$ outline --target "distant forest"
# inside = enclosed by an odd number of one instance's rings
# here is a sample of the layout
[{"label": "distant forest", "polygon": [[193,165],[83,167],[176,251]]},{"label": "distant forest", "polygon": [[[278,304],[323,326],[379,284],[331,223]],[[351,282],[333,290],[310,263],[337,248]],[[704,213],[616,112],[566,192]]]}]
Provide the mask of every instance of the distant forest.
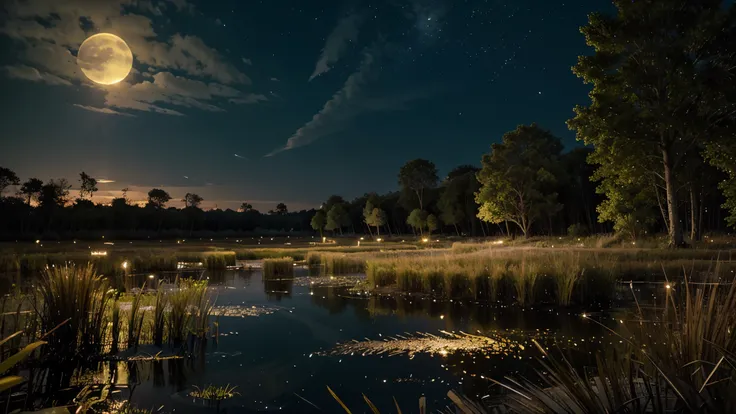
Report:
[{"label": "distant forest", "polygon": [[589,104],[576,107],[568,125],[586,147],[564,152],[560,139],[535,124],[522,125],[504,135],[481,159],[481,166],[459,166],[440,180],[433,162],[420,159],[407,162],[398,173],[399,190],[385,195],[367,194],[349,202],[336,195],[328,198],[318,210],[291,212],[282,203],[266,214],[255,211],[245,202],[240,211],[200,210],[201,196],[187,193],[183,210],[167,206],[172,199],[163,189],[151,189],[146,207],[131,206],[125,197],[115,199],[110,206],[95,205],[88,199],[96,190],[95,179],[80,173],[80,195],[72,201],[69,181],[62,179],[45,182],[32,178],[22,182],[11,169],[0,168],[0,198],[10,186],[19,187],[17,194],[0,199],[0,237],[5,239],[62,238],[106,235],[119,238],[224,236],[228,234],[275,232],[384,235],[437,233],[473,236],[494,235],[580,235],[612,231],[631,240],[653,233],[666,233],[671,247],[681,247],[699,239],[704,232],[725,230],[736,225],[736,16],[719,1],[662,2],[616,1],[616,14],[593,13],[581,31],[593,53],[580,57],[572,72],[591,87]]}]

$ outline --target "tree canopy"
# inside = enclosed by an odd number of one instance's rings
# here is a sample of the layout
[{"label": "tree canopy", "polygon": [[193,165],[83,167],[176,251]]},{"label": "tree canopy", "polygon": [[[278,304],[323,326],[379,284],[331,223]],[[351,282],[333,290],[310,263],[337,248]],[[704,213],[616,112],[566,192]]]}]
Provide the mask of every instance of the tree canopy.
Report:
[{"label": "tree canopy", "polygon": [[516,224],[525,236],[529,235],[532,225],[544,215],[552,215],[562,208],[557,199],[557,192],[551,191],[557,181],[559,156],[562,150],[562,145],[559,139],[536,125],[519,125],[516,130],[504,134],[501,143],[493,143],[490,154],[484,155],[482,159],[482,170],[476,175],[482,187],[476,194],[476,200],[480,206],[478,217],[487,222],[498,223],[506,221]]},{"label": "tree canopy", "polygon": [[418,200],[420,210],[424,209],[424,190],[436,187],[438,181],[437,170],[435,164],[427,160],[421,159],[416,159],[408,162],[399,170],[399,185],[404,189],[414,192]]},{"label": "tree canopy", "polygon": [[164,190],[155,188],[148,192],[148,205],[155,208],[160,209],[164,208],[166,204],[171,200],[171,196]]}]

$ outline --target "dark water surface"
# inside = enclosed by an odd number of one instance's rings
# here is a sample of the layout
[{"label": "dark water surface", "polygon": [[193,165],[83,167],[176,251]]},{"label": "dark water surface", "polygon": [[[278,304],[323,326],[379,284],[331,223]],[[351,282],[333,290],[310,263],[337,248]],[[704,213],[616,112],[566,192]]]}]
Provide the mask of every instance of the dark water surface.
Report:
[{"label": "dark water surface", "polygon": [[[341,412],[326,387],[330,386],[354,412],[369,412],[361,394],[367,395],[380,409],[395,413],[394,396],[405,412],[417,412],[418,399],[424,395],[431,411],[448,406],[447,391],[455,390],[477,399],[495,399],[501,392],[500,387],[488,381],[488,377],[501,380],[508,375],[533,376],[540,353],[531,342],[532,337],[551,348],[556,345],[567,350],[581,363],[589,361],[592,353],[612,343],[601,326],[580,316],[582,310],[493,305],[410,297],[351,295],[346,287],[320,285],[332,281],[328,278],[308,278],[306,269],[297,269],[296,280],[263,282],[260,271],[228,271],[217,274],[208,274],[217,305],[226,314],[219,317],[220,344],[209,344],[204,359],[104,363],[101,371],[89,374],[90,381],[99,381],[114,371],[117,384],[130,386],[133,403],[142,408],[164,407],[165,412],[188,413],[216,412],[214,407],[203,406],[187,396],[194,386],[225,385],[237,386],[238,396],[221,404],[220,412],[320,412]],[[615,312],[595,313],[601,321],[619,318]],[[461,333],[493,338],[494,340],[465,336]]]}]

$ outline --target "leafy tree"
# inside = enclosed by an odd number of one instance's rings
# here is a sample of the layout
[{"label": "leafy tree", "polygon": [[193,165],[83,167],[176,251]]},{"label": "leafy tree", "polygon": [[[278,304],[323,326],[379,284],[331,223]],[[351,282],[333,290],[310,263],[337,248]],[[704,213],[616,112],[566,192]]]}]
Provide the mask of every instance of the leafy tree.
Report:
[{"label": "leafy tree", "polygon": [[420,211],[424,209],[424,190],[436,187],[438,181],[437,170],[436,166],[430,161],[422,159],[416,159],[406,163],[400,170],[399,175],[399,184],[403,189],[411,191],[415,193],[418,199]]},{"label": "leafy tree", "polygon": [[148,192],[148,205],[154,208],[159,209],[163,209],[167,203],[171,200],[171,196],[164,190],[155,188]]},{"label": "leafy tree", "polygon": [[253,210],[253,206],[249,203],[246,202],[242,203],[239,209],[240,212],[249,212]]},{"label": "leafy tree", "polygon": [[494,143],[491,148],[491,153],[483,156],[482,161],[483,166],[477,177],[482,186],[476,195],[476,200],[480,205],[478,217],[487,222],[498,223],[508,221],[516,224],[521,230],[525,237],[529,236],[532,225],[545,214],[557,213],[562,207],[557,201],[557,193],[550,191],[551,186],[556,183],[557,179],[555,174],[558,168],[558,158],[562,149],[562,145],[559,138],[533,124],[528,126],[522,125],[515,130],[504,134],[502,143]]},{"label": "leafy tree", "polygon": [[62,207],[68,202],[68,197],[71,186],[66,179],[62,178],[57,180],[51,180],[42,186],[39,197],[40,206],[45,208]]},{"label": "leafy tree", "polygon": [[690,175],[697,172],[682,170],[685,161],[698,155],[727,123],[733,122],[734,100],[726,96],[733,91],[734,64],[732,19],[722,1],[710,0],[694,1],[614,0],[617,11],[616,15],[590,14],[588,26],[581,29],[588,45],[594,47],[595,55],[581,56],[573,69],[574,73],[593,86],[590,105],[575,108],[576,117],[568,125],[577,132],[578,139],[595,147],[590,160],[602,166],[596,173],[599,179],[615,181],[608,188],[614,187],[630,174],[644,174],[658,188],[650,194],[656,195],[664,191],[662,209],[666,213],[670,244],[677,247],[684,244],[682,225],[679,215],[678,186],[683,183],[682,174]]},{"label": "leafy tree", "polygon": [[427,213],[419,209],[414,209],[410,214],[407,219],[407,224],[408,224],[415,229],[418,229],[423,236],[423,231],[427,224]]},{"label": "leafy tree", "polygon": [[278,203],[274,212],[277,215],[285,215],[288,213],[288,209],[286,205],[283,203]]},{"label": "leafy tree", "polygon": [[323,231],[327,223],[327,219],[325,214],[323,210],[318,210],[312,218],[310,222],[311,227],[315,230],[319,231],[321,239],[323,236]]},{"label": "leafy tree", "polygon": [[444,188],[438,202],[438,207],[440,211],[442,222],[449,225],[453,225],[458,235],[460,235],[460,231],[458,227],[464,220],[470,218],[471,220],[477,216],[478,206],[475,200],[475,192],[477,192],[480,186],[477,180],[476,175],[479,169],[473,166],[465,165],[457,167],[450,172],[444,183]]},{"label": "leafy tree", "polygon": [[727,174],[727,178],[719,184],[719,188],[722,190],[726,200],[722,207],[727,210],[729,214],[726,220],[730,227],[736,228],[736,139],[732,137],[730,141],[715,142],[707,147],[706,156],[710,163]]},{"label": "leafy tree", "polygon": [[387,216],[384,210],[377,207],[372,207],[372,204],[369,200],[366,204],[366,207],[364,211],[364,220],[367,225],[370,226],[376,227],[376,231],[378,236],[380,236],[380,227],[386,224],[387,220]]},{"label": "leafy tree", "polygon": [[185,197],[181,200],[185,203],[185,207],[198,208],[204,199],[200,196],[194,193],[186,193]]},{"label": "leafy tree", "polygon": [[81,185],[79,193],[80,194],[80,198],[84,199],[86,196],[90,196],[91,199],[94,192],[98,191],[97,184],[97,180],[89,175],[82,171],[80,174],[80,180]]},{"label": "leafy tree", "polygon": [[347,204],[342,196],[336,195],[332,195],[323,203],[322,207],[325,211],[329,211],[334,205],[339,204]]},{"label": "leafy tree", "polygon": [[429,214],[427,217],[426,221],[426,225],[429,233],[431,235],[433,231],[437,230],[439,227],[439,222],[437,218],[434,214]]},{"label": "leafy tree", "polygon": [[4,192],[6,188],[12,185],[19,185],[20,181],[18,177],[15,172],[9,169],[4,167],[0,167],[0,197],[2,197],[2,193]]},{"label": "leafy tree", "polygon": [[342,228],[345,226],[350,224],[349,215],[346,210],[343,204],[334,204],[327,214],[327,219],[325,229],[332,231],[337,231],[338,229],[342,235]]},{"label": "leafy tree", "polygon": [[18,193],[23,195],[27,201],[27,203],[29,206],[32,200],[38,201],[38,198],[41,192],[43,186],[43,182],[39,179],[35,178],[31,178],[23,183]]}]

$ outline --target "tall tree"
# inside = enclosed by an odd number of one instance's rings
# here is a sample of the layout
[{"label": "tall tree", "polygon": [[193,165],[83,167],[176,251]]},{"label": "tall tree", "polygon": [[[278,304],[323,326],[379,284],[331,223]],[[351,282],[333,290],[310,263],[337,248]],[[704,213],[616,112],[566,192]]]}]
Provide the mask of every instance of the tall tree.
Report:
[{"label": "tall tree", "polygon": [[2,193],[4,192],[6,188],[12,185],[19,185],[20,181],[18,177],[15,172],[9,169],[4,167],[0,167],[0,197],[2,197]]},{"label": "tall tree", "polygon": [[556,173],[559,168],[558,159],[562,149],[561,141],[548,131],[533,124],[528,126],[521,125],[515,130],[504,134],[501,143],[494,143],[491,147],[491,153],[483,156],[482,161],[483,166],[477,177],[482,186],[476,195],[476,200],[480,205],[478,217],[487,222],[498,223],[508,221],[518,225],[525,237],[529,236],[533,224],[544,215],[559,211],[562,207],[557,201],[557,193],[550,190],[557,181]]},{"label": "tall tree", "polygon": [[52,179],[47,183],[42,186],[39,197],[40,206],[45,208],[62,207],[68,202],[68,197],[71,186],[66,179],[62,178],[57,180]]},{"label": "tall tree", "polygon": [[734,104],[717,105],[729,101],[722,98],[725,90],[733,90],[734,65],[733,50],[733,19],[721,0],[645,0],[641,1],[613,0],[618,12],[612,16],[596,13],[590,15],[588,25],[581,29],[588,45],[594,48],[595,55],[579,57],[574,73],[593,86],[590,105],[575,108],[576,116],[568,124],[585,143],[594,145],[595,153],[590,159],[602,166],[597,175],[603,180],[618,180],[622,171],[646,174],[649,180],[657,185],[654,195],[664,192],[662,209],[666,214],[670,246],[684,245],[683,224],[679,214],[678,187],[682,184],[681,175],[697,173],[693,171],[683,172],[682,168],[687,158],[699,156],[699,152],[725,123],[730,123],[734,114]]},{"label": "tall tree", "polygon": [[325,228],[327,219],[325,214],[323,210],[318,210],[312,218],[310,222],[311,227],[315,230],[319,231],[321,239],[323,236],[323,231]]},{"label": "tall tree", "polygon": [[37,201],[44,183],[40,179],[36,178],[31,178],[22,184],[20,189],[19,194],[23,195],[26,200],[28,205],[34,200]]},{"label": "tall tree", "polygon": [[81,184],[79,192],[81,199],[85,199],[88,195],[91,199],[94,193],[94,192],[98,191],[97,184],[97,180],[89,175],[82,171],[80,174],[80,180],[79,180]]},{"label": "tall tree", "polygon": [[198,208],[204,199],[200,196],[194,193],[186,193],[185,197],[181,200],[185,203],[185,207]]},{"label": "tall tree", "polygon": [[459,225],[467,219],[476,220],[476,216],[478,211],[478,206],[475,200],[475,192],[477,192],[480,186],[477,180],[476,175],[479,170],[476,166],[464,165],[455,168],[448,175],[443,184],[443,190],[437,205],[440,211],[442,222],[448,225],[453,225],[458,235],[460,235]]},{"label": "tall tree", "polygon": [[247,202],[243,202],[245,203],[242,203],[239,209],[240,212],[249,212],[253,210],[253,206],[249,203]]},{"label": "tall tree", "polygon": [[342,228],[345,226],[350,224],[350,219],[349,215],[346,210],[344,204],[335,204],[330,209],[327,214],[327,219],[325,229],[332,231],[337,231],[338,229],[342,235]]},{"label": "tall tree", "polygon": [[416,194],[419,204],[419,209],[424,210],[424,190],[436,187],[438,181],[437,170],[436,166],[430,161],[422,159],[416,159],[408,162],[401,167],[398,178],[399,184],[403,189],[411,191]]},{"label": "tall tree", "polygon": [[164,190],[155,188],[148,192],[148,205],[157,209],[163,209],[167,203],[171,200],[171,196]]},{"label": "tall tree", "polygon": [[380,227],[386,224],[387,220],[387,216],[384,210],[378,207],[374,207],[372,202],[368,201],[364,210],[364,221],[369,227],[372,226],[376,228],[377,235],[380,236]]},{"label": "tall tree", "polygon": [[286,205],[283,203],[278,203],[274,212],[277,215],[285,215],[288,213],[288,209]]}]

